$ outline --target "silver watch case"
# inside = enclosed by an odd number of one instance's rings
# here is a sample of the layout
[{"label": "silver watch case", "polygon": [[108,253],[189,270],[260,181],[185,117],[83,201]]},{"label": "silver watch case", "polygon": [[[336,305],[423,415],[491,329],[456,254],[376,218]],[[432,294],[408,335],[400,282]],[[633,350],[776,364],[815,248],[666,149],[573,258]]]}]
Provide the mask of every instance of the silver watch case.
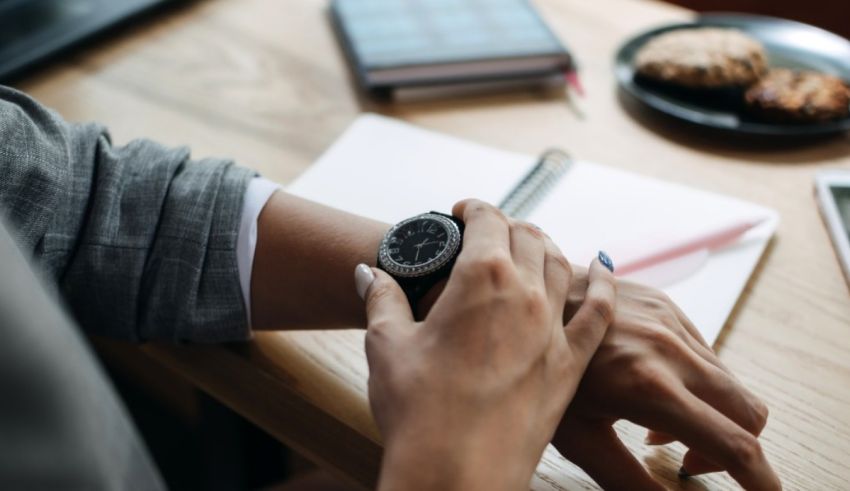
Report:
[{"label": "silver watch case", "polygon": [[[434,213],[425,213],[406,219],[394,225],[385,235],[379,247],[378,260],[382,269],[386,271],[393,276],[405,278],[413,278],[424,277],[438,271],[457,255],[461,242],[461,233],[457,224],[452,220],[442,215]],[[398,229],[412,222],[427,219],[435,221],[443,225],[447,231],[447,244],[443,251],[436,257],[425,263],[413,266],[400,264],[391,259],[388,249],[390,239]]]}]

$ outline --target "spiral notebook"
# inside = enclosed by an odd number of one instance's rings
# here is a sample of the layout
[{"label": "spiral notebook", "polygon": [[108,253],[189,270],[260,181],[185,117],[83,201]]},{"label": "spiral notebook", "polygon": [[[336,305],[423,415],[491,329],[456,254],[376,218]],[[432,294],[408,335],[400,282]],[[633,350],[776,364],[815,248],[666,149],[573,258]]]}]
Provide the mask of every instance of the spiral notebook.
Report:
[{"label": "spiral notebook", "polygon": [[290,193],[391,224],[427,210],[449,211],[455,201],[473,196],[500,206],[506,213],[542,226],[573,263],[587,264],[601,248],[611,255],[616,264],[625,265],[666,247],[742,221],[759,224],[722,249],[703,250],[632,272],[626,278],[663,288],[695,323],[709,343],[715,341],[778,225],[778,216],[774,210],[752,203],[572,158],[566,151],[554,149],[535,157],[503,151],[423,129],[390,118],[369,114],[360,116],[338,140],[309,169],[287,188]]}]

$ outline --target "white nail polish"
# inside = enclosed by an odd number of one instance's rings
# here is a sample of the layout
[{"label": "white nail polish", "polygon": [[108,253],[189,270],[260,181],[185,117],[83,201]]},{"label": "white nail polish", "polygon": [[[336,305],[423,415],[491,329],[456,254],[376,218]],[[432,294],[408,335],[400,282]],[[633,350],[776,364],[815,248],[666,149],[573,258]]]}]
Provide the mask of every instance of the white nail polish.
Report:
[{"label": "white nail polish", "polygon": [[365,294],[369,287],[375,281],[375,276],[372,270],[368,265],[361,263],[356,266],[354,275],[355,279],[355,284],[356,290],[361,299],[365,299]]}]

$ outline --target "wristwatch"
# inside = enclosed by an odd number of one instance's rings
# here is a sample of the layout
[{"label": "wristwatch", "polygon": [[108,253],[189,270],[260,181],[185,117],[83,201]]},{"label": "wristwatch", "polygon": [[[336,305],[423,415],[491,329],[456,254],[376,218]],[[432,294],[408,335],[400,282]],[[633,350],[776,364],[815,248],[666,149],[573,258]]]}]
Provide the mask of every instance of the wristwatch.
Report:
[{"label": "wristwatch", "polygon": [[438,282],[448,276],[461,249],[464,224],[450,215],[432,211],[409,218],[398,223],[389,229],[379,247],[377,262],[378,267],[390,274],[401,286],[415,312],[418,301]]}]

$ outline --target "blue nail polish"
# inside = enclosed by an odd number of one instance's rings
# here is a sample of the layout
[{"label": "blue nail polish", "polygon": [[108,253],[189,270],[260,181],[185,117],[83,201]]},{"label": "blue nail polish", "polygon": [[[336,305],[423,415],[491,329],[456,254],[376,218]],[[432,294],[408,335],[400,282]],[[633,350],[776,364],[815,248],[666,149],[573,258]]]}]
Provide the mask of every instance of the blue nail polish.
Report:
[{"label": "blue nail polish", "polygon": [[614,266],[613,262],[609,256],[605,252],[600,250],[598,254],[598,258],[602,265],[606,267],[609,271],[614,272]]}]

